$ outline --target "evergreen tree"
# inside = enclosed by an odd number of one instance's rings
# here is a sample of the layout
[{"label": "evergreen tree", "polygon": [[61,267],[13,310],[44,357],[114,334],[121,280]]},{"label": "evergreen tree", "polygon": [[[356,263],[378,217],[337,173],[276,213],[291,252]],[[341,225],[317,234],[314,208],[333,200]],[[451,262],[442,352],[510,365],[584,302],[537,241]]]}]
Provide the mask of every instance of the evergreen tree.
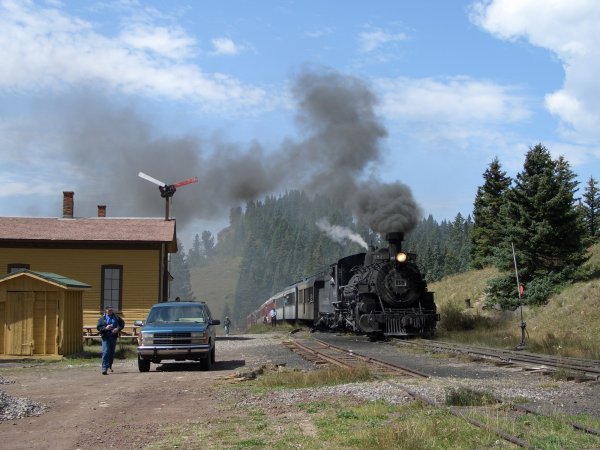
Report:
[{"label": "evergreen tree", "polygon": [[513,188],[507,192],[506,223],[506,234],[503,242],[497,249],[494,256],[497,267],[505,271],[506,275],[493,281],[489,290],[493,300],[507,306],[515,305],[518,298],[512,251],[514,245],[519,271],[519,280],[526,285],[523,301],[531,303],[543,303],[551,293],[556,292],[564,282],[570,279],[576,270],[585,260],[586,251],[583,240],[584,235],[580,216],[575,206],[576,184],[573,180],[575,176],[564,159],[553,161],[548,150],[539,143],[527,153],[523,171],[518,174]]},{"label": "evergreen tree", "polygon": [[461,262],[461,257],[464,246],[464,227],[465,221],[461,213],[458,213],[453,222],[450,228],[447,241],[446,242],[446,253],[444,270],[444,274],[448,275],[461,272],[461,266],[464,266]]},{"label": "evergreen tree", "polygon": [[471,256],[472,250],[472,235],[474,223],[470,215],[465,220],[463,224],[462,231],[462,246],[460,250],[459,256],[460,262],[459,272],[464,272],[472,267],[472,260]]},{"label": "evergreen tree", "polygon": [[188,268],[201,267],[205,264],[205,259],[202,251],[200,239],[198,234],[196,234],[192,247],[188,252],[187,260]]},{"label": "evergreen tree", "polygon": [[170,286],[170,299],[172,300],[178,297],[183,300],[194,300],[195,298],[191,286],[189,269],[186,261],[184,255],[185,254],[183,246],[179,240],[177,240],[178,252],[170,255],[170,269],[169,271],[173,279]]},{"label": "evergreen tree", "polygon": [[480,268],[488,264],[496,246],[502,241],[504,233],[504,227],[501,217],[502,207],[505,202],[505,196],[511,184],[511,180],[502,169],[498,158],[494,158],[484,173],[484,184],[478,188],[474,204],[473,218],[474,222],[471,237],[471,245],[472,267]]},{"label": "evergreen tree", "polygon": [[585,188],[583,196],[583,201],[584,207],[583,211],[587,234],[591,239],[592,241],[596,241],[599,233],[600,201],[600,190],[597,185],[597,181],[592,177],[590,177]]},{"label": "evergreen tree", "polygon": [[202,233],[202,237],[201,237],[205,255],[207,259],[214,255],[215,249],[215,242],[214,238],[212,234],[209,230],[204,230]]}]

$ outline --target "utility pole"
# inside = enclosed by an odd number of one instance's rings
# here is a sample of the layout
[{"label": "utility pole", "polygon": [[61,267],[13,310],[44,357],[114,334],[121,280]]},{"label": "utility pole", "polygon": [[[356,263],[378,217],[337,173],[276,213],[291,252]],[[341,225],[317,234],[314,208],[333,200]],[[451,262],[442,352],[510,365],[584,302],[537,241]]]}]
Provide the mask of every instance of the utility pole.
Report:
[{"label": "utility pole", "polygon": [[525,349],[525,342],[526,324],[523,319],[522,297],[524,290],[524,286],[519,282],[519,278],[516,257],[514,246],[515,245],[511,242],[516,278],[518,292],[520,312],[521,322],[520,326],[521,330],[521,341],[517,348],[519,350]]}]

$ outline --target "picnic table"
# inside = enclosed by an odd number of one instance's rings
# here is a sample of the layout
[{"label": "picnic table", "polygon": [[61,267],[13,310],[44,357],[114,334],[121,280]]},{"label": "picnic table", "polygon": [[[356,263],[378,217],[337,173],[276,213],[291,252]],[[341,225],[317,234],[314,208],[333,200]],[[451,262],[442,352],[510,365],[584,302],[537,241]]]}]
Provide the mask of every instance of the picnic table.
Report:
[{"label": "picnic table", "polygon": [[[137,331],[139,327],[137,326],[125,326],[123,330],[119,332],[120,339],[131,340],[131,344],[138,345],[138,336]],[[84,325],[83,328],[83,337],[86,343],[88,343],[94,340],[101,340],[101,336],[95,326]]]}]

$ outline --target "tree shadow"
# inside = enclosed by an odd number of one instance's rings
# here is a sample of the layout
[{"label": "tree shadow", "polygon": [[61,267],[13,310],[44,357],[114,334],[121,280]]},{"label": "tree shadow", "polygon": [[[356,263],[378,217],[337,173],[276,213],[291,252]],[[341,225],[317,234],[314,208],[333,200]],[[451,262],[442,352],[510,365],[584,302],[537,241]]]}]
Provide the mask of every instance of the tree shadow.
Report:
[{"label": "tree shadow", "polygon": [[[172,362],[162,363],[158,365],[153,365],[153,366],[157,372],[167,372],[190,371],[201,371],[201,364],[198,362],[191,361],[189,362]],[[218,360],[213,363],[210,371],[224,371],[237,369],[246,365],[245,360]]]}]

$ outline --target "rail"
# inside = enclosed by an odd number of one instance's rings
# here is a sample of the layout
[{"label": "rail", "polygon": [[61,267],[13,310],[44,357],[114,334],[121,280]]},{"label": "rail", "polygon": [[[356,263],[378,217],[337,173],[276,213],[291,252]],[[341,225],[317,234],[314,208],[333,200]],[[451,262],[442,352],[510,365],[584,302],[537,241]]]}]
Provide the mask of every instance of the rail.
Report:
[{"label": "rail", "polygon": [[562,370],[567,370],[577,375],[572,378],[577,381],[600,380],[600,361],[577,358],[545,355],[519,351],[484,347],[429,340],[428,341],[418,340],[410,341],[402,340],[393,340],[394,345],[420,347],[439,352],[463,354],[489,361],[499,365],[512,365],[521,367],[526,370],[549,374]]}]

